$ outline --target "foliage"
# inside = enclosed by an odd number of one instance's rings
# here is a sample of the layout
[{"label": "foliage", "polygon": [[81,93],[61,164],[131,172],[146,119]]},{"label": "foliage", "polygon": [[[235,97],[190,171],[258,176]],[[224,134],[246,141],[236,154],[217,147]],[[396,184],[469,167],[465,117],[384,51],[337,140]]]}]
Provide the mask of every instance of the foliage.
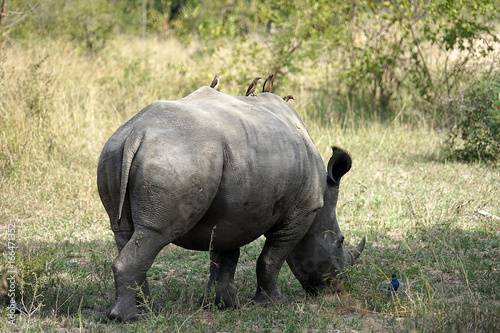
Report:
[{"label": "foliage", "polygon": [[[347,2],[336,0],[300,0],[291,2],[283,0],[236,0],[220,1],[198,0],[96,0],[92,1],[58,0],[36,1],[6,0],[12,12],[26,12],[21,22],[7,31],[12,38],[48,36],[68,38],[92,53],[99,52],[116,33],[139,36],[145,23],[149,35],[175,34],[187,44],[200,39],[205,53],[214,54],[225,43],[233,43],[239,62],[230,65],[235,68],[242,62],[253,63],[253,69],[241,74],[241,80],[247,80],[257,75],[276,74],[275,90],[281,85],[285,77],[298,73],[307,74],[306,89],[313,90],[325,99],[329,96],[353,105],[365,105],[358,111],[375,119],[392,119],[406,109],[400,117],[430,118],[445,127],[453,123],[444,100],[458,97],[478,73],[488,76],[500,58],[495,24],[500,17],[500,7],[492,0],[382,1],[364,0]],[[146,5],[146,21],[143,22],[142,4]],[[5,20],[12,20],[15,15],[8,15]]]},{"label": "foliage", "polygon": [[[193,2],[175,24],[182,36],[189,37],[197,33],[201,40],[213,45],[213,41],[224,36],[243,36],[243,41],[256,33],[263,38],[262,42],[268,49],[267,56],[259,60],[279,78],[290,73],[314,68],[325,78],[311,88],[349,99],[356,98],[360,90],[366,92],[365,96],[371,96],[371,112],[379,112],[385,119],[401,108],[400,95],[405,94],[412,96],[414,104],[427,107],[420,111],[426,115],[433,115],[440,100],[457,95],[466,85],[472,72],[478,70],[470,65],[490,56],[498,39],[494,30],[500,11],[492,0],[465,1],[375,1],[367,0],[354,2],[301,0],[292,2],[280,0],[260,1],[257,6],[254,1],[211,2],[205,1]],[[433,63],[436,56],[444,67]],[[482,70],[488,73],[488,66],[483,66]],[[493,67],[496,61],[490,61],[489,67]]]},{"label": "foliage", "polygon": [[125,1],[107,0],[78,1],[74,0],[49,0],[43,1],[31,0],[27,1],[19,0],[5,0],[12,13],[21,13],[20,18],[15,18],[14,14],[6,16],[7,22],[5,27],[10,27],[6,33],[12,38],[39,38],[43,36],[53,38],[66,38],[93,54],[102,50],[109,39],[119,33],[140,35],[142,27],[142,16],[141,9],[142,1],[147,3],[147,28],[149,32],[156,33],[166,30],[170,19],[176,18],[183,7],[182,1],[156,0],[129,0]]},{"label": "foliage", "polygon": [[462,105],[460,105],[461,120],[456,128],[452,130],[448,144],[454,156],[460,159],[468,161],[484,161],[494,163],[500,162],[500,75],[497,74],[495,77],[489,80],[479,81],[466,95]]},{"label": "foliage", "polygon": [[111,36],[112,30],[115,25],[113,13],[113,7],[107,0],[92,0],[94,1],[73,2],[66,4],[60,23],[64,32],[69,36],[71,40],[85,47],[91,54],[103,49],[106,42]]},{"label": "foliage", "polygon": [[185,8],[180,14],[177,20],[174,21],[174,27],[178,30],[185,41],[189,41],[194,37],[200,37],[203,41],[211,40],[225,36],[233,36],[246,35],[248,27],[255,12],[257,2],[252,0],[247,3],[240,1],[219,1],[201,0],[199,1],[192,1],[186,4]]},{"label": "foliage", "polygon": [[22,21],[8,31],[9,37],[18,38],[38,38],[45,36],[56,38],[63,36],[74,42],[77,45],[84,48],[90,53],[95,53],[103,49],[106,42],[113,35],[113,30],[117,24],[115,13],[116,8],[112,2],[105,0],[81,1],[69,1],[57,0],[39,1],[33,0],[27,1],[11,0],[13,1],[6,0],[7,5],[13,13],[21,12]]}]

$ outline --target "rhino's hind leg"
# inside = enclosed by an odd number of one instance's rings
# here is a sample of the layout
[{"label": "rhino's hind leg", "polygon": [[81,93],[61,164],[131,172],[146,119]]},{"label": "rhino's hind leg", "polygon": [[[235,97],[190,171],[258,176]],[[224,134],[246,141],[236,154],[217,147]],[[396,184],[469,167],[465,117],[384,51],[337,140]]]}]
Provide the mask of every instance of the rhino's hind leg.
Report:
[{"label": "rhino's hind leg", "polygon": [[[202,305],[206,306],[213,302],[218,306],[225,308],[234,307],[239,307],[240,304],[237,296],[237,292],[234,283],[234,277],[240,252],[239,248],[234,250],[222,252],[212,251],[210,255],[210,277],[208,282],[207,289],[201,300]],[[215,300],[210,297],[213,288],[215,288]]]},{"label": "rhino's hind leg", "polygon": [[[134,232],[133,230],[118,230],[114,232],[114,235],[118,250],[119,254],[121,251],[130,240]],[[138,306],[143,306],[147,301],[150,297],[150,293],[149,286],[148,282],[146,278],[146,273],[140,280],[144,281],[141,287],[141,293],[137,293],[136,302]],[[122,219],[124,223],[121,224],[133,228],[133,226],[129,225],[125,219]]]},{"label": "rhino's hind leg", "polygon": [[[111,319],[116,319],[124,321],[133,320],[137,320],[144,311],[137,306],[138,296],[137,292],[141,287],[144,295],[150,292],[146,280],[146,273],[153,263],[155,258],[162,248],[168,244],[163,235],[155,231],[146,228],[138,227],[134,232],[131,238],[123,247],[114,261],[112,266],[115,279],[116,296],[113,304],[108,311],[108,317]],[[116,243],[120,248],[120,243]]]}]

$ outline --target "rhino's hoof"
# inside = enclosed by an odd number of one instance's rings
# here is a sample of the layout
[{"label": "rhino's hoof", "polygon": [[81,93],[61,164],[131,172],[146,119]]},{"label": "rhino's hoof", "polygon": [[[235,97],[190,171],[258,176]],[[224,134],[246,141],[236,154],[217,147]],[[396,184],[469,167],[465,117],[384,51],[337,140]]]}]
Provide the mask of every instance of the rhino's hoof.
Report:
[{"label": "rhino's hoof", "polygon": [[261,293],[256,293],[252,298],[252,303],[262,306],[270,306],[279,304],[290,303],[290,299],[286,296],[280,293],[281,292],[277,292],[270,294],[268,294],[264,292],[259,292]]},{"label": "rhino's hoof", "polygon": [[136,321],[141,319],[145,313],[146,312],[135,307],[126,311],[125,309],[121,309],[121,312],[116,306],[112,306],[107,312],[107,315],[110,320],[117,320],[123,322],[131,322]]},{"label": "rhino's hoof", "polygon": [[206,308],[214,305],[220,309],[231,308],[240,308],[240,303],[237,294],[237,290],[233,283],[228,283],[226,284],[219,284],[215,290],[211,289],[207,289],[204,294],[200,299],[200,304]]},{"label": "rhino's hoof", "polygon": [[199,302],[202,307],[207,308],[211,307],[213,305],[220,309],[235,308],[239,308],[240,304],[238,299],[236,295],[227,295],[224,297],[216,296],[215,298],[214,296],[210,297],[206,295],[204,295],[200,298]]}]

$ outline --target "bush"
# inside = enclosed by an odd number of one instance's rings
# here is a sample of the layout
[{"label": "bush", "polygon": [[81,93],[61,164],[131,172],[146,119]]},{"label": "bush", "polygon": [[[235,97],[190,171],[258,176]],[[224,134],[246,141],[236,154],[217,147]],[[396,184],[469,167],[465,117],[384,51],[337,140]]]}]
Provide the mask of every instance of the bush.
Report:
[{"label": "bush", "polygon": [[494,164],[500,161],[500,73],[491,79],[479,82],[467,93],[462,106],[461,117],[457,127],[451,131],[448,143],[452,156],[465,161],[482,161],[489,162]]}]

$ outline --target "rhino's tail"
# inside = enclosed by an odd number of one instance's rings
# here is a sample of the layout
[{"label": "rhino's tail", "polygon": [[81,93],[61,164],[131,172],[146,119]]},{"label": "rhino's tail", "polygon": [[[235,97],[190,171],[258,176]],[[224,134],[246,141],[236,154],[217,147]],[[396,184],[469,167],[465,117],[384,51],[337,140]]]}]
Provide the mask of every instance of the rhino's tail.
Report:
[{"label": "rhino's tail", "polygon": [[121,175],[120,188],[120,198],[118,210],[118,222],[121,220],[123,207],[124,202],[128,184],[130,170],[132,162],[142,142],[144,133],[137,133],[134,131],[132,131],[127,138],[124,145],[122,157]]}]

